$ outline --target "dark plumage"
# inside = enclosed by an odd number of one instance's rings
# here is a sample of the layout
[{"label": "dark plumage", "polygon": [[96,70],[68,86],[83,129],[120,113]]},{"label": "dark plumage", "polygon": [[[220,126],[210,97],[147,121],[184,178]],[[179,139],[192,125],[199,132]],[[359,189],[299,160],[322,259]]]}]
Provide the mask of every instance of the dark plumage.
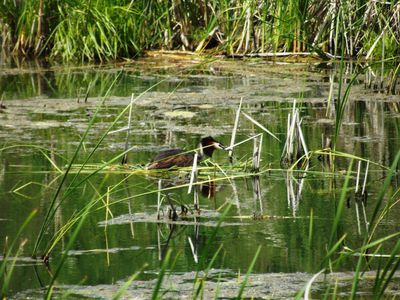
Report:
[{"label": "dark plumage", "polygon": [[[162,151],[152,159],[146,169],[163,169],[170,168],[174,166],[179,167],[185,167],[193,165],[194,155],[194,151],[189,152],[181,149],[169,149],[171,150]],[[199,162],[204,156],[212,157],[214,150],[219,149],[224,149],[225,147],[220,143],[214,139],[210,136],[201,139],[197,153]]]}]

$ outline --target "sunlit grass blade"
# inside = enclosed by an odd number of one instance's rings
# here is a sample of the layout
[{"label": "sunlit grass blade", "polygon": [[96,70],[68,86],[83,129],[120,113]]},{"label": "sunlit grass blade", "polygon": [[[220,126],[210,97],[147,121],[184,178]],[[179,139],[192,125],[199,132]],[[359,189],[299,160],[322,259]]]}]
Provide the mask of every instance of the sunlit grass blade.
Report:
[{"label": "sunlit grass blade", "polygon": [[319,275],[321,275],[325,270],[326,269],[322,269],[322,270],[315,274],[314,275],[307,283],[305,288],[304,295],[304,299],[306,300],[310,299],[310,293],[311,287],[313,283]]},{"label": "sunlit grass blade", "polygon": [[[12,278],[13,272],[17,262],[18,258],[23,250],[24,247],[27,242],[27,238],[20,243],[20,244],[17,251],[16,252],[13,259],[12,259],[11,263],[7,269],[6,268],[4,273],[3,275],[0,269],[0,279],[3,278],[3,282],[1,291],[1,295],[2,299],[7,299],[7,292],[10,282]],[[2,263],[6,264],[8,261],[8,256],[4,258],[4,262]]]},{"label": "sunlit grass blade", "polygon": [[[215,262],[223,247],[222,243],[218,248],[217,251],[215,251],[212,257],[205,270],[204,269],[204,274],[203,278],[199,279],[199,273],[198,271],[194,280],[195,285],[194,287],[195,293],[193,297],[193,299],[197,299],[204,289],[204,283],[207,278],[209,272],[213,266]],[[197,289],[196,287],[197,285]]]},{"label": "sunlit grass blade", "polygon": [[377,272],[374,288],[374,293],[375,295],[378,299],[382,297],[395,272],[396,272],[400,263],[400,258],[398,255],[400,251],[400,241],[397,241],[397,242],[386,262],[386,264],[384,265],[382,270]]},{"label": "sunlit grass blade", "polygon": [[76,227],[72,233],[70,238],[65,248],[60,260],[52,277],[48,286],[48,288],[46,294],[45,299],[49,300],[52,296],[55,282],[57,278],[62,270],[64,264],[68,256],[68,251],[72,248],[75,243],[76,240],[85,220],[87,215],[85,214],[79,221]]},{"label": "sunlit grass blade", "polygon": [[388,172],[388,174],[385,179],[383,185],[378,194],[374,210],[372,214],[369,222],[370,224],[370,228],[373,228],[370,234],[371,238],[375,231],[376,230],[377,224],[375,221],[378,216],[378,214],[380,210],[385,197],[388,191],[393,177],[396,173],[400,159],[400,151],[398,151],[392,163],[391,167]]},{"label": "sunlit grass blade", "polygon": [[334,242],[337,231],[338,226],[342,219],[342,216],[346,198],[347,191],[351,174],[352,170],[353,160],[351,160],[347,171],[347,174],[344,181],[337,207],[336,206],[336,211],[334,219],[332,226],[331,233],[329,241],[329,244],[328,249],[329,247],[330,249]]},{"label": "sunlit grass blade", "polygon": [[237,296],[236,299],[241,299],[249,279],[250,275],[252,272],[259,255],[261,251],[261,244],[257,249],[256,253],[255,253],[246,273],[246,275],[241,285]]},{"label": "sunlit grass blade", "polygon": [[226,218],[231,208],[231,204],[229,204],[224,210],[221,216],[219,217],[217,225],[208,239],[202,251],[198,265],[198,270],[195,277],[194,282],[194,286],[193,290],[196,292],[192,298],[197,299],[202,292],[204,288],[204,282],[206,279],[209,271],[214,264],[219,254],[222,249],[222,244],[214,254],[210,261],[207,265],[204,271],[205,274],[202,279],[199,279],[200,271],[203,271],[202,265],[203,267],[207,259],[207,253],[209,253],[209,249],[212,249],[212,245],[219,230],[222,224]]},{"label": "sunlit grass blade", "polygon": [[[130,107],[129,104],[116,118],[113,123],[109,126],[108,130],[104,133],[100,139],[86,158],[84,162],[80,167],[78,171],[74,176],[69,185],[65,194],[63,194],[60,201],[58,201],[57,206],[55,203],[61,191],[61,188],[65,181],[69,172],[88,133],[93,124],[97,114],[101,106],[98,106],[84,134],[81,139],[79,144],[66,170],[57,190],[53,199],[50,205],[41,229],[38,236],[37,241],[34,248],[33,254],[35,255],[38,248],[40,242],[43,236],[44,231],[52,217],[55,213],[58,208],[62,203],[77,187],[100,171],[100,169],[95,170],[75,185],[74,184],[78,177],[81,171],[85,165],[93,155],[100,145],[111,129],[122,116]],[[120,76],[116,76],[116,77],[107,91],[105,95],[102,100],[102,104],[106,100],[112,87],[117,81]],[[150,87],[136,97],[136,99],[140,97],[147,92],[162,82],[160,81]],[[130,149],[110,160],[109,163],[111,163],[115,161],[127,153]],[[103,164],[104,168],[107,164]],[[50,254],[47,251],[46,255]]]},{"label": "sunlit grass blade", "polygon": [[116,300],[120,299],[132,283],[140,274],[143,270],[143,269],[147,267],[147,264],[145,264],[140,270],[136,272],[131,276],[129,278],[121,287],[113,297],[113,298],[111,299]]},{"label": "sunlit grass blade", "polygon": [[36,214],[37,212],[37,210],[33,210],[28,216],[23,223],[18,229],[17,233],[15,235],[14,239],[10,245],[9,246],[5,254],[4,259],[1,265],[0,266],[0,276],[2,276],[4,274],[6,266],[7,260],[7,259],[10,255],[23,231],[24,231],[26,227],[31,221]]},{"label": "sunlit grass blade", "polygon": [[9,263],[9,259],[21,235],[37,213],[37,210],[33,210],[24,221],[18,229],[11,244],[5,250],[3,260],[0,266],[0,280],[3,280],[1,291],[1,298],[7,299],[7,292],[9,284],[12,278],[13,271],[17,260],[23,248],[27,241],[25,240],[21,242],[12,262],[10,267],[7,270],[7,264]]},{"label": "sunlit grass blade", "polygon": [[[38,234],[36,242],[33,251],[33,256],[36,256],[37,251],[43,237],[45,231],[49,223],[57,208],[53,209],[56,205],[56,201],[58,198],[64,184],[68,176],[68,174],[73,164],[76,159],[85,139],[93,125],[96,119],[96,117],[100,110],[101,106],[107,98],[108,92],[112,89],[110,87],[108,91],[101,101],[101,105],[98,106],[89,123],[87,127],[85,132],[81,138],[79,143],[67,167],[55,193],[53,198],[48,207],[47,212],[43,221],[42,226]],[[120,76],[116,76],[111,86],[115,84]],[[59,205],[61,205],[62,201],[59,201]],[[75,178],[78,176],[76,174]]]},{"label": "sunlit grass blade", "polygon": [[154,287],[151,299],[154,300],[161,298],[159,295],[162,285],[163,279],[164,281],[165,274],[170,263],[171,255],[172,252],[171,249],[168,249],[166,256],[164,257],[162,265],[157,278],[157,281]]}]

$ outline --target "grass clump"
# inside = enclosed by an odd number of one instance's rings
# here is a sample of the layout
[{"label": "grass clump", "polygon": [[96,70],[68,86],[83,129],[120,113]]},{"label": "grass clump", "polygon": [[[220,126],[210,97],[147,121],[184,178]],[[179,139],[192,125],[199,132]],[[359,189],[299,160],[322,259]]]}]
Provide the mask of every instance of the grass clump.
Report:
[{"label": "grass clump", "polygon": [[[31,1],[4,1],[0,3],[0,33],[3,51],[21,56],[43,56],[65,61],[111,60],[139,55],[146,49],[180,49],[201,52],[211,48],[215,52],[231,55],[254,53],[316,53],[323,58],[331,58],[341,54],[336,50],[344,47],[344,57],[356,57],[375,58],[399,56],[399,32],[400,4],[396,1],[377,2],[373,1],[340,1],[328,2],[319,0],[311,1],[285,1],[281,0],[263,1],[252,0],[243,2],[230,0],[171,1],[139,1],[117,0],[79,1],[33,0]],[[345,37],[338,41],[337,36]]]}]

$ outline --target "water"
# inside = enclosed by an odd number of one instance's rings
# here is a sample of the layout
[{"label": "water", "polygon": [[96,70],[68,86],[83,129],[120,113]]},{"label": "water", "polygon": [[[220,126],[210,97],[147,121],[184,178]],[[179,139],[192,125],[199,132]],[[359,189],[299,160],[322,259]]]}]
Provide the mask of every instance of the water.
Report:
[{"label": "water", "polygon": [[[73,68],[3,67],[0,83],[5,107],[0,112],[0,134],[2,147],[16,146],[0,151],[0,249],[4,248],[7,235],[11,241],[31,210],[38,209],[37,215],[21,235],[28,240],[17,262],[9,289],[10,294],[15,298],[38,297],[60,260],[71,234],[67,234],[56,246],[50,256],[50,269],[39,261],[29,259],[36,238],[49,205],[61,178],[43,152],[63,170],[72,157],[90,119],[100,102],[99,96],[104,95],[116,77],[121,76],[110,92],[111,97],[100,109],[98,117],[75,162],[82,163],[117,116],[130,100],[155,84],[159,84],[136,100],[132,115],[133,125],[129,144],[136,147],[127,156],[132,170],[140,169],[160,150],[172,147],[195,148],[201,136],[211,135],[228,146],[239,100],[243,97],[243,110],[265,126],[283,141],[286,134],[287,115],[291,110],[294,97],[300,103],[305,139],[310,150],[323,149],[322,141],[334,134],[334,118],[326,114],[329,80],[336,71],[305,64],[282,65],[255,61],[219,61],[194,69],[195,61],[185,59],[174,69],[171,61],[147,57],[125,67],[121,75],[120,66]],[[117,160],[115,169],[96,174],[66,198],[56,213],[39,251],[50,245],[51,237],[78,211],[93,198],[115,188],[115,192],[102,199],[114,203],[107,214],[100,201],[96,206],[97,210],[89,214],[57,280],[61,295],[69,289],[78,297],[103,297],[92,290],[100,288],[106,291],[104,297],[114,294],[132,274],[144,268],[134,287],[143,289],[143,297],[150,295],[165,257],[170,250],[175,266],[167,268],[179,284],[173,297],[190,295],[191,290],[188,286],[197,270],[205,270],[216,252],[220,251],[213,264],[210,285],[221,277],[228,281],[246,273],[259,245],[261,251],[252,271],[254,277],[248,296],[267,297],[274,295],[291,298],[318,270],[325,255],[338,202],[349,159],[338,158],[336,176],[329,175],[328,166],[314,157],[309,170],[323,173],[310,174],[304,178],[297,173],[289,174],[281,168],[279,159],[284,145],[265,135],[263,142],[262,167],[272,169],[258,178],[247,177],[231,180],[213,181],[214,172],[201,172],[202,180],[210,181],[214,192],[210,194],[206,184],[199,189],[201,213],[172,222],[166,217],[168,206],[164,201],[161,220],[157,220],[157,193],[137,196],[156,189],[159,178],[119,168]],[[352,88],[351,101],[346,108],[337,150],[370,159],[380,165],[390,166],[399,148],[399,97],[365,89],[361,78]],[[347,232],[345,246],[354,249],[361,245],[366,226],[364,215],[370,217],[386,171],[371,163],[367,181],[368,205],[354,202],[355,177],[351,177],[347,205],[338,228],[337,239]],[[126,132],[106,136],[89,162],[96,165],[109,160],[124,150]],[[400,230],[396,218],[399,210],[396,206],[378,229],[380,237]],[[170,195],[179,211],[181,202],[193,208],[193,196],[186,187],[172,190]],[[241,140],[262,131],[242,117],[236,140]],[[239,146],[235,152],[236,159],[243,160],[251,156],[253,146],[252,142]],[[353,271],[357,258],[350,258],[334,270],[344,272]],[[229,170],[226,152],[215,152],[214,160]],[[342,272],[337,275],[343,279],[342,291],[344,296],[351,288]],[[114,130],[126,127],[127,114],[113,126]],[[396,241],[390,240],[384,246],[382,251],[389,254]],[[227,217],[217,231],[218,221],[228,206]],[[312,238],[310,242],[310,212],[314,214]],[[323,291],[322,280],[313,292],[317,295]],[[264,281],[277,282],[272,289],[265,288]],[[86,103],[84,99],[89,82],[92,86]],[[221,289],[229,298],[230,285]],[[364,284],[363,291],[370,292],[370,284]]]}]

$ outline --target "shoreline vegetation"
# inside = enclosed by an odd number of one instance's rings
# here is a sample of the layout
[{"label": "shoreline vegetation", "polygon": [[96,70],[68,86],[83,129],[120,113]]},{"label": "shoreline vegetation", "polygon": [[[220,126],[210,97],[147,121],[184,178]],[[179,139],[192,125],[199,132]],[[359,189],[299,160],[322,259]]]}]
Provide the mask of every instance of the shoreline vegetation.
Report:
[{"label": "shoreline vegetation", "polygon": [[[122,269],[112,275],[112,283],[125,281],[111,297],[118,300],[139,275],[157,277],[152,283],[152,299],[160,299],[173,289],[167,283],[171,275],[180,271],[177,267],[178,258],[193,263],[190,271],[194,278],[186,279],[193,299],[204,299],[208,289],[207,281],[221,268],[230,269],[228,252],[238,243],[224,244],[222,227],[229,218],[254,220],[254,224],[268,218],[304,218],[304,225],[293,224],[281,235],[282,224],[276,225],[276,235],[268,235],[256,227],[252,228],[254,239],[242,244],[250,258],[239,262],[244,266],[234,270],[237,299],[249,296],[253,288],[252,273],[274,267],[262,255],[280,259],[268,247],[273,246],[286,255],[281,257],[293,266],[297,263],[286,253],[295,252],[304,256],[307,274],[314,273],[294,299],[317,297],[334,299],[343,295],[351,299],[363,296],[378,299],[391,296],[390,286],[396,284],[400,262],[400,231],[393,224],[400,200],[399,176],[400,152],[396,147],[399,128],[395,115],[399,112],[398,102],[378,102],[375,95],[367,98],[354,96],[351,91],[365,70],[364,88],[395,94],[400,64],[386,73],[384,62],[400,58],[400,1],[300,0],[249,0],[245,1],[211,0],[132,0],[42,1],[7,0],[0,2],[0,46],[3,57],[36,58],[64,64],[70,62],[103,62],[135,58],[155,50],[236,57],[301,56],[340,60],[331,73],[319,78],[310,89],[320,84],[322,89],[308,95],[307,78],[302,79],[297,90],[283,84],[271,86],[289,90],[284,93],[267,94],[264,89],[271,77],[261,78],[258,85],[242,80],[254,91],[231,89],[231,94],[247,96],[245,107],[240,102],[233,120],[234,111],[227,106],[227,88],[216,96],[220,84],[204,91],[220,106],[206,118],[207,111],[194,124],[204,130],[206,124],[222,116],[223,128],[233,128],[229,150],[238,145],[253,140],[253,148],[227,165],[209,163],[208,170],[191,166],[190,181],[163,186],[160,175],[157,184],[148,176],[141,182],[130,176],[146,172],[141,164],[127,170],[119,164],[128,152],[141,145],[158,147],[158,140],[133,140],[130,149],[127,141],[137,132],[145,134],[166,130],[164,126],[154,127],[153,116],[133,109],[144,94],[151,102],[162,92],[163,96],[151,109],[176,95],[167,105],[176,111],[185,110],[194,102],[185,103],[184,96],[199,99],[206,104],[203,86],[197,82],[192,86],[174,78],[168,82],[165,77],[137,81],[119,93],[132,95],[129,102],[124,98],[113,111],[111,101],[124,78],[124,69],[104,75],[85,76],[67,73],[46,76],[30,76],[31,86],[19,78],[2,80],[14,93],[22,91],[8,107],[2,103],[8,92],[2,92],[0,103],[6,112],[7,123],[14,122],[12,113],[29,117],[17,134],[29,127],[24,137],[28,142],[2,145],[0,155],[11,155],[14,148],[34,148],[34,166],[27,162],[26,177],[21,177],[15,169],[24,165],[15,158],[3,170],[7,191],[22,197],[37,190],[24,188],[36,185],[40,193],[33,198],[40,205],[16,226],[12,239],[5,238],[3,256],[0,265],[1,299],[14,295],[13,285],[22,272],[15,272],[19,259],[42,257],[41,272],[34,271],[40,285],[30,289],[23,287],[28,293],[41,293],[49,300],[61,290],[63,299],[76,291],[59,289],[66,282],[79,281],[81,286],[87,281],[96,288],[109,277],[101,276],[100,282],[90,275],[110,269],[110,249],[122,250],[140,246],[126,278]],[[166,226],[176,221],[177,214],[173,205],[189,212],[194,219],[198,217],[200,184],[224,181],[229,189],[210,219],[214,227],[204,233],[195,228],[194,232],[180,237],[186,244],[174,246],[172,225],[163,231],[146,231],[143,244],[131,242],[133,226],[117,239],[120,230],[112,228],[110,220],[148,209],[154,213],[157,198],[157,216],[148,214],[157,222],[161,206],[170,207],[170,214],[164,216]],[[58,88],[52,93],[77,94],[75,103],[86,103],[70,111],[54,108],[53,116],[43,111],[51,101],[42,88],[53,83]],[[282,207],[272,208],[280,214],[269,215],[263,210],[260,177],[273,171],[283,175],[265,191],[283,202]],[[86,273],[75,273],[77,264],[69,261],[70,250],[107,253],[102,264],[93,272],[93,260],[79,262]],[[57,138],[56,133],[62,132],[57,143],[40,144],[32,123],[57,119],[70,124],[52,132],[40,129],[44,140]],[[262,149],[264,132],[256,134],[260,129],[272,136],[264,125],[274,113],[277,121],[273,126],[284,142]],[[245,199],[255,204],[253,214],[241,214],[236,178],[251,178],[243,187],[248,193]],[[312,290],[312,284],[342,271],[352,274],[344,294],[339,279]],[[37,95],[33,114],[19,106],[21,95]],[[113,154],[100,154],[117,140],[125,149]],[[346,59],[373,61],[360,67],[348,69]],[[259,96],[265,103],[274,97],[273,110],[248,100]],[[216,298],[220,296],[219,285],[223,286],[224,273],[220,272],[214,288]],[[235,139],[239,128],[244,135],[255,133],[245,140]],[[31,179],[35,170],[53,175]],[[309,198],[301,200],[303,187],[311,189]],[[250,121],[252,127],[239,126],[240,117]],[[296,212],[300,200],[313,202]],[[169,128],[190,135],[183,122],[179,129]],[[374,163],[374,156],[384,157],[384,165]],[[246,233],[238,230],[230,235],[233,240]],[[123,139],[108,139],[114,133],[123,134]],[[293,105],[279,104],[294,96]],[[106,171],[117,176],[96,178]],[[268,161],[271,156],[273,165],[279,163],[279,169],[272,169]],[[183,209],[189,201],[195,205],[193,210]],[[362,280],[371,278],[371,283],[364,289]],[[382,68],[375,74],[368,64]],[[318,176],[313,184],[306,182],[313,175]],[[170,197],[170,191],[179,190],[183,192]],[[166,81],[167,89],[157,89]],[[312,117],[311,111],[316,111],[315,125]],[[94,94],[100,101],[89,101]],[[250,212],[254,204],[245,204]],[[260,268],[254,268],[261,257]],[[267,159],[260,165],[261,155]],[[179,69],[174,63],[167,67]],[[283,75],[273,80],[283,81]],[[130,204],[142,200],[136,207]]]},{"label": "shoreline vegetation", "polygon": [[107,61],[138,57],[148,50],[180,50],[233,57],[261,57],[314,56],[320,59],[333,59],[337,58],[371,60],[382,60],[399,57],[400,53],[400,1],[356,1],[344,0],[340,1],[304,0],[300,1],[286,0],[258,1],[210,0],[132,1],[122,0],[72,1],[41,0],[17,1],[1,1],[0,6],[0,51],[3,57],[10,56],[47,59],[51,61],[69,62]]}]

